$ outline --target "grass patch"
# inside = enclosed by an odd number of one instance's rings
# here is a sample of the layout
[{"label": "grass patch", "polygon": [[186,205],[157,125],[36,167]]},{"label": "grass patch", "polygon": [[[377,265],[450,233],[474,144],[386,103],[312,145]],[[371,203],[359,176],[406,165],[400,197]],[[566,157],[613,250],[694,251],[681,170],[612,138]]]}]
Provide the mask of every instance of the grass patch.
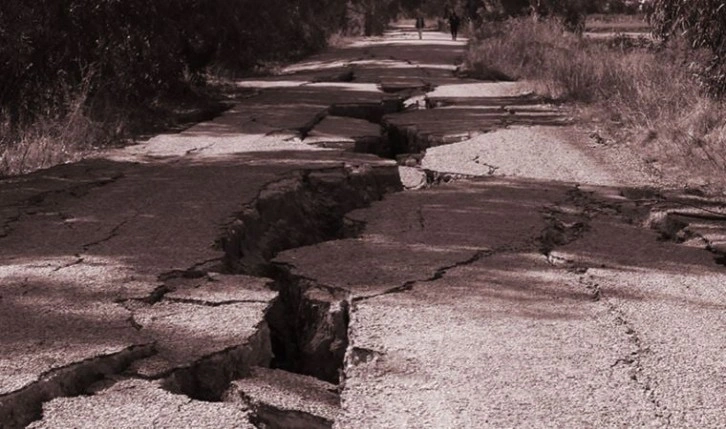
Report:
[{"label": "grass patch", "polygon": [[65,117],[57,118],[40,117],[25,129],[14,129],[7,120],[0,125],[0,177],[21,174],[80,159],[91,151],[94,147],[88,142],[106,139],[101,130],[83,114],[72,114]]},{"label": "grass patch", "polygon": [[706,97],[694,76],[696,65],[700,63],[699,54],[682,45],[658,46],[650,42],[632,43],[617,38],[604,41],[593,41],[564,32],[557,21],[534,22],[531,18],[512,20],[483,30],[470,45],[467,67],[475,72],[490,73],[495,70],[514,78],[535,81],[543,96],[575,104],[592,119],[599,121],[619,141],[626,142],[646,159],[655,163],[673,181],[685,180],[696,184],[712,184],[722,188],[726,185],[726,117],[722,114],[725,102]]},{"label": "grass patch", "polygon": [[93,119],[87,114],[88,86],[84,85],[76,93],[67,89],[62,98],[29,120],[23,121],[11,120],[9,114],[0,111],[0,177],[21,174],[80,159],[94,149],[94,146],[107,144],[115,139],[114,132],[116,128],[107,123]]}]

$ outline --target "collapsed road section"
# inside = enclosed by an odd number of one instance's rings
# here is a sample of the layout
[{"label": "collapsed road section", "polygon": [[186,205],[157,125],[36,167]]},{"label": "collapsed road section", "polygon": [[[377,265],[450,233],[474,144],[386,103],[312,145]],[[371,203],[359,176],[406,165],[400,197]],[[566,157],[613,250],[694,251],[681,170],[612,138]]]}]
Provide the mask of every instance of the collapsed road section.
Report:
[{"label": "collapsed road section", "polygon": [[[0,237],[0,428],[192,427],[245,428],[457,427],[608,426],[723,427],[722,382],[724,273],[711,254],[688,244],[719,245],[714,216],[653,202],[666,212],[650,222],[650,201],[638,206],[619,183],[585,189],[572,183],[613,184],[618,177],[587,153],[561,111],[521,92],[519,85],[462,81],[452,75],[454,58],[464,47],[443,37],[411,43],[401,34],[318,56],[285,75],[250,83],[263,89],[213,121],[111,153],[108,160],[88,160],[0,183],[3,203]],[[357,151],[395,157],[424,176],[421,192],[401,192],[397,162]],[[471,177],[484,177],[427,187],[425,178]],[[664,240],[640,224],[659,226]]]}]

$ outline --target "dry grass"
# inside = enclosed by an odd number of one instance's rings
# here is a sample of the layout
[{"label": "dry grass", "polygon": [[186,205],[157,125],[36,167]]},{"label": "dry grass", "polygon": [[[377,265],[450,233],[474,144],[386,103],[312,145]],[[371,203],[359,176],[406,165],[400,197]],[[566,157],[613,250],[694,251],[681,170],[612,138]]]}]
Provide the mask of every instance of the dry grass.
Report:
[{"label": "dry grass", "polygon": [[249,96],[249,91],[241,90],[228,79],[216,78],[211,83],[190,89],[188,93],[176,94],[175,98],[160,99],[142,106],[124,104],[107,97],[89,98],[89,79],[81,89],[74,92],[67,90],[61,101],[46,109],[31,121],[12,123],[0,110],[0,177],[23,174],[65,163],[77,161],[101,149],[118,145],[133,139],[146,137],[170,130],[180,130],[192,124],[211,119],[228,108],[231,100]]},{"label": "dry grass", "polygon": [[558,100],[574,102],[603,123],[618,140],[628,143],[647,160],[653,162],[674,181],[687,180],[696,184],[710,183],[724,188],[726,183],[726,116],[722,114],[725,103],[704,96],[689,65],[697,62],[696,54],[681,46],[658,47],[634,45],[623,40],[596,42],[564,33],[557,22],[534,22],[530,19],[521,19],[508,22],[497,28],[489,28],[470,48],[468,67],[476,71],[491,73],[492,69],[514,78],[537,81],[543,95]]},{"label": "dry grass", "polygon": [[0,177],[26,173],[60,164],[79,160],[98,146],[104,145],[113,140],[115,129],[110,122],[99,122],[90,119],[85,110],[86,93],[68,97],[65,105],[57,111],[38,116],[33,122],[19,126],[13,126],[8,119],[0,120]]}]

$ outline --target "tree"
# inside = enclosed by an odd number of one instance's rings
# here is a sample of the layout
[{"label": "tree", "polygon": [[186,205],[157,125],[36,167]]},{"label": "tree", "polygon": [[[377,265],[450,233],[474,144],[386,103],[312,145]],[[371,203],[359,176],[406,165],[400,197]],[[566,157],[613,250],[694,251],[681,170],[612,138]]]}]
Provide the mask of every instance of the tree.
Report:
[{"label": "tree", "polygon": [[703,68],[702,77],[709,90],[717,96],[724,96],[726,92],[726,0],[652,0],[650,7],[649,18],[654,27],[654,34],[664,40],[673,37],[684,37],[694,49],[704,50],[710,55]]},{"label": "tree", "polygon": [[535,13],[540,16],[556,16],[561,18],[563,23],[568,30],[579,33],[583,31],[587,13],[597,12],[602,3],[595,0],[455,0],[446,3],[469,19],[475,22],[482,18],[490,20],[503,19]]}]

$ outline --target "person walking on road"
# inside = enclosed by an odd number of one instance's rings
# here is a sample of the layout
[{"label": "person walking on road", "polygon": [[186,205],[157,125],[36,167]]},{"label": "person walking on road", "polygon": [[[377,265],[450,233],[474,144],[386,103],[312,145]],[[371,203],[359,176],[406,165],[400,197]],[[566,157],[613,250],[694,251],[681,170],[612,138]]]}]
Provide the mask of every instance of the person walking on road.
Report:
[{"label": "person walking on road", "polygon": [[460,19],[456,12],[451,12],[451,13],[449,17],[449,22],[451,34],[452,36],[452,40],[457,40],[457,37],[460,24]]},{"label": "person walking on road", "polygon": [[415,26],[417,30],[420,41],[422,38],[422,32],[425,26],[424,18],[420,16],[416,17],[416,22]]}]

